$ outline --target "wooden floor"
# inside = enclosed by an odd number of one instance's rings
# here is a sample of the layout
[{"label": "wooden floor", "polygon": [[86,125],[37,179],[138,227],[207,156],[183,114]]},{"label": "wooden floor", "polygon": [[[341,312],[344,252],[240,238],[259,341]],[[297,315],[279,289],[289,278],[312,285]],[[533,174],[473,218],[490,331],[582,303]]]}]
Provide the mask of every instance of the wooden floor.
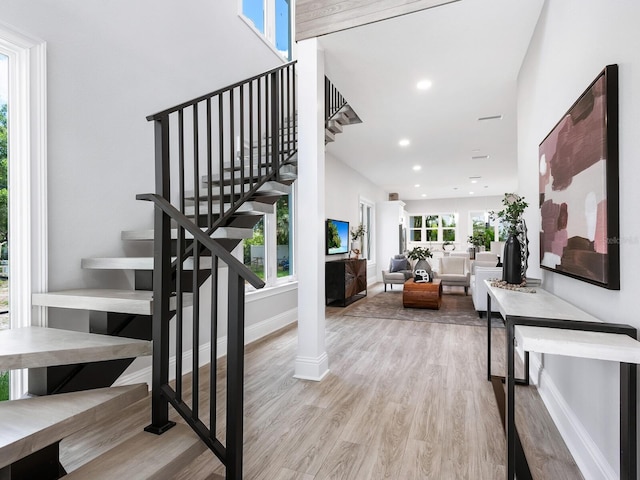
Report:
[{"label": "wooden floor", "polygon": [[[491,385],[486,379],[486,329],[477,327],[343,316],[345,309],[327,308],[327,348],[331,372],[321,383],[293,379],[297,339],[295,325],[248,346],[246,354],[245,397],[245,480],[395,479],[480,480],[504,479],[505,440]],[[519,428],[530,436],[524,442],[535,479],[582,479],[533,387],[519,393]],[[108,448],[132,436],[149,423],[148,399],[133,405],[118,419],[70,437],[61,444],[62,463],[70,472]],[[224,469],[212,453],[206,452],[184,469],[177,479],[223,479]],[[499,373],[501,347],[495,354],[494,371]],[[202,399],[203,420],[207,421],[208,403]],[[218,430],[221,435],[225,423],[220,411]],[[208,369],[204,368],[200,378],[208,379]],[[524,424],[521,420],[532,417],[537,421]],[[222,406],[224,399],[221,393],[217,404]],[[499,330],[493,343],[499,343]]]}]

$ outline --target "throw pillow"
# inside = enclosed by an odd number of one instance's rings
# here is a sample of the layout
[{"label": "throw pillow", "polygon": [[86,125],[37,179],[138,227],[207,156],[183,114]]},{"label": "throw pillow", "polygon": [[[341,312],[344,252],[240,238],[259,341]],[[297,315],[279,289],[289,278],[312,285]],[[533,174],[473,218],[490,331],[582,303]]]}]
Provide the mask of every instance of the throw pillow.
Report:
[{"label": "throw pillow", "polygon": [[407,264],[407,260],[404,258],[400,259],[391,259],[390,270],[390,272],[399,272],[408,269]]}]

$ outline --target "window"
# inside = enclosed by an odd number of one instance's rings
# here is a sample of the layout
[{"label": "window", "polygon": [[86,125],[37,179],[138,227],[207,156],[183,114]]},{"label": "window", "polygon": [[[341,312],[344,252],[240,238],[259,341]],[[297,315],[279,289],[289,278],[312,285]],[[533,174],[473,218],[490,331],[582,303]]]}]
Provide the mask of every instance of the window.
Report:
[{"label": "window", "polygon": [[293,211],[292,194],[280,198],[275,205],[276,210],[275,214],[265,214],[253,228],[253,237],[243,241],[243,263],[268,285],[273,285],[283,278],[292,276],[294,272],[293,257],[293,227],[290,221]]},{"label": "window", "polygon": [[423,216],[411,216],[409,223],[409,241],[414,242],[421,242],[423,237],[422,238]]},{"label": "window", "polygon": [[366,233],[362,240],[361,253],[363,258],[367,259],[370,263],[375,260],[374,241],[375,236],[374,227],[374,221],[373,221],[375,214],[373,204],[361,198],[359,208],[359,223],[363,225],[365,228]]},{"label": "window", "polygon": [[244,264],[248,267],[259,277],[264,280],[266,278],[264,263],[266,253],[265,250],[265,216],[253,227],[253,237],[244,241],[243,249],[244,257]]},{"label": "window", "polygon": [[242,0],[241,14],[265,39],[271,45],[287,60],[291,60],[291,0]]},{"label": "window", "polygon": [[471,226],[470,230],[472,236],[480,234],[485,235],[485,246],[488,250],[490,247],[490,242],[495,240],[504,241],[506,240],[506,229],[502,226],[502,222],[498,219],[490,221],[489,216],[489,212],[485,211],[472,211],[470,214],[470,220]]},{"label": "window", "polygon": [[283,196],[278,201],[276,205],[276,228],[277,250],[277,278],[293,275],[292,261],[293,259],[292,252],[293,248],[290,215],[290,196]]},{"label": "window", "polygon": [[457,214],[453,213],[446,213],[444,214],[434,214],[414,216],[410,216],[409,221],[409,241],[414,242],[455,242],[457,238]]}]

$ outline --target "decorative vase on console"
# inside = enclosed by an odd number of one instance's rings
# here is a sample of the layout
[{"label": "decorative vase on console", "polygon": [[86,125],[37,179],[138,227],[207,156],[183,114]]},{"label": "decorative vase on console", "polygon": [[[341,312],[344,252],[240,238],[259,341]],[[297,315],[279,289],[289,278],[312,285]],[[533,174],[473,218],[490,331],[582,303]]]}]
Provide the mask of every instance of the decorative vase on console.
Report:
[{"label": "decorative vase on console", "polygon": [[514,193],[506,193],[502,201],[505,208],[498,212],[490,212],[491,219],[500,218],[504,227],[507,229],[508,237],[504,246],[502,262],[503,264],[503,280],[510,284],[520,284],[526,275],[526,260],[523,262],[523,252],[527,252],[526,226],[522,217],[524,211],[528,205],[524,198]]}]

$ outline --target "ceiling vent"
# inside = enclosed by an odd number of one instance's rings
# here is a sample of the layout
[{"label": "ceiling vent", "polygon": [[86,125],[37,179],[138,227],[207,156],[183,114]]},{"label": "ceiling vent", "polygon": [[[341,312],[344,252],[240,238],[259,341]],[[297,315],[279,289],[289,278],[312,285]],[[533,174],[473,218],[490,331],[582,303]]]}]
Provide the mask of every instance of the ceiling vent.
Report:
[{"label": "ceiling vent", "polygon": [[474,160],[488,159],[489,157],[489,155],[475,155],[477,156],[472,156],[471,159]]}]

